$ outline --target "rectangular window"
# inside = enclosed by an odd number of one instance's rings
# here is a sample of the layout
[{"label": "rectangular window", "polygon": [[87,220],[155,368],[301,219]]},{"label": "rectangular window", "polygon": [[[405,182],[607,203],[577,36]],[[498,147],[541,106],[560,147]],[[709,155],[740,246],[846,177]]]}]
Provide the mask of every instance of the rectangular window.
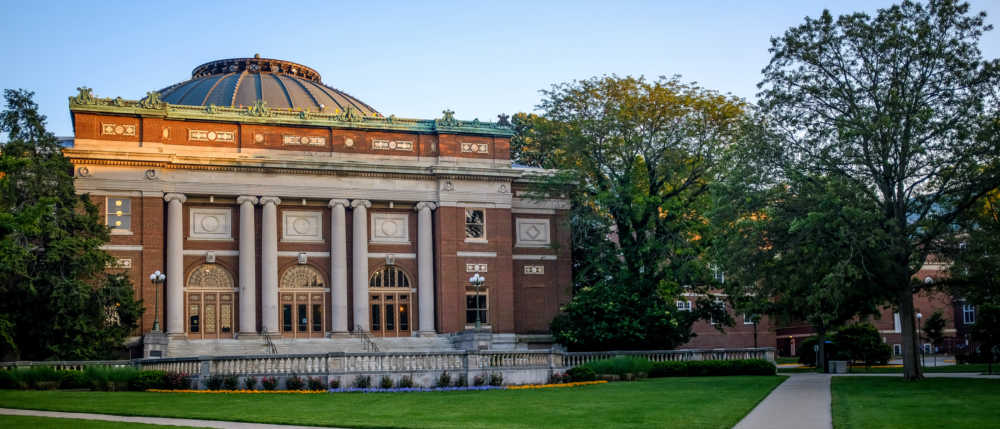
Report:
[{"label": "rectangular window", "polygon": [[112,230],[112,232],[131,232],[131,202],[129,198],[108,197],[106,201],[106,216],[107,224]]},{"label": "rectangular window", "polygon": [[[725,303],[719,300],[714,301],[714,306],[718,308],[722,311],[726,311],[726,307]],[[710,317],[710,323],[714,325],[719,323],[714,317]]]},{"label": "rectangular window", "polygon": [[292,325],[293,327],[292,318],[293,320],[292,311],[292,304],[282,304],[282,330],[285,332],[292,332]]},{"label": "rectangular window", "polygon": [[312,304],[312,328],[313,332],[322,332],[322,304]]},{"label": "rectangular window", "polygon": [[409,331],[409,319],[408,309],[409,305],[401,300],[399,307],[399,329],[402,331]]},{"label": "rectangular window", "polygon": [[897,356],[902,355],[902,349],[901,344],[893,344],[893,354]]},{"label": "rectangular window", "polygon": [[389,331],[393,331],[396,329],[395,324],[395,320],[396,314],[394,310],[394,295],[386,295],[384,299],[385,301],[384,305],[385,309],[385,330]]},{"label": "rectangular window", "polygon": [[480,209],[465,209],[465,216],[466,218],[465,223],[466,239],[479,240],[485,240],[485,222],[484,224],[485,217],[484,210]]},{"label": "rectangular window", "polygon": [[230,333],[232,326],[232,309],[231,304],[220,304],[220,328],[222,333]]},{"label": "rectangular window", "polygon": [[298,321],[297,332],[306,332],[308,328],[308,319],[307,304],[297,304],[297,313]]},{"label": "rectangular window", "polygon": [[675,302],[678,310],[681,311],[691,311],[692,307],[691,302],[686,300],[680,300]]},{"label": "rectangular window", "polygon": [[721,284],[725,283],[725,274],[722,270],[717,267],[712,267],[713,273],[713,277],[715,281]]},{"label": "rectangular window", "polygon": [[189,311],[189,329],[191,333],[200,333],[200,319],[199,310],[200,308],[198,304],[191,304]]},{"label": "rectangular window", "polygon": [[753,325],[754,323],[754,315],[748,313],[744,313],[743,318],[743,324],[746,325]]},{"label": "rectangular window", "polygon": [[[381,331],[381,320],[380,313],[381,305],[374,301],[371,305],[371,329],[374,331]],[[377,302],[377,299],[373,300]]]},{"label": "rectangular window", "polygon": [[975,306],[967,304],[962,304],[963,319],[963,323],[967,325],[975,324],[976,320],[975,313]]},{"label": "rectangular window", "polygon": [[478,313],[480,324],[488,324],[488,302],[487,295],[481,294],[477,296],[476,294],[466,294],[466,323],[471,325],[476,323]]}]

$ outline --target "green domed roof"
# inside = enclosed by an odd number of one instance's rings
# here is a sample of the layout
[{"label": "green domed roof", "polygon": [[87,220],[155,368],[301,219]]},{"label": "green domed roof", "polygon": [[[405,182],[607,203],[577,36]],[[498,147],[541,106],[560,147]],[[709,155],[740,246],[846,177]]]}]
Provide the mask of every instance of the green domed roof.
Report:
[{"label": "green domed roof", "polygon": [[204,106],[210,105],[234,107],[254,105],[259,99],[265,101],[270,108],[287,108],[331,113],[342,112],[352,109],[366,116],[381,116],[374,108],[344,92],[323,84],[318,72],[303,65],[287,61],[262,58],[258,55],[252,58],[236,58],[213,61],[200,65],[193,70],[191,79],[160,90],[160,99],[170,104]]}]

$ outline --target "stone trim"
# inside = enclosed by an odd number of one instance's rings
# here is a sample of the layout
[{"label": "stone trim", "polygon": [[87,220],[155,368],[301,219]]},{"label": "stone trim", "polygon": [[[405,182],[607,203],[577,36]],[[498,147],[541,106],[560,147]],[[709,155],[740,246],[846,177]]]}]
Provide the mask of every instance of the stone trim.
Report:
[{"label": "stone trim", "polygon": [[512,255],[512,260],[538,260],[553,261],[558,259],[558,255],[543,255],[523,254],[517,255]]},{"label": "stone trim", "polygon": [[102,250],[109,251],[142,251],[144,246],[140,245],[115,245],[107,244],[100,247]]},{"label": "stone trim", "polygon": [[485,252],[463,251],[456,252],[456,256],[461,257],[470,257],[489,258],[493,258],[497,257],[497,252]]}]

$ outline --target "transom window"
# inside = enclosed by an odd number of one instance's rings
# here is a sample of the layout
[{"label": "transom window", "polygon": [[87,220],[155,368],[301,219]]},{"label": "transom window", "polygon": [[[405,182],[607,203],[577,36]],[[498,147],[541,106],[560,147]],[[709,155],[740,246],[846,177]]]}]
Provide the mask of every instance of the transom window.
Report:
[{"label": "transom window", "polygon": [[411,283],[408,274],[404,271],[394,265],[388,265],[379,269],[370,276],[369,287],[374,288],[411,288]]},{"label": "transom window", "polygon": [[324,276],[315,268],[308,265],[297,265],[288,268],[282,276],[279,284],[281,288],[325,288]]},{"label": "transom window", "polygon": [[963,323],[967,325],[976,324],[975,306],[968,304],[962,304],[963,319]]},{"label": "transom window", "polygon": [[483,209],[465,209],[465,216],[466,218],[465,223],[466,239],[481,240],[485,240],[485,214]]},{"label": "transom window", "polygon": [[108,197],[106,203],[106,218],[107,224],[112,230],[112,232],[129,232],[131,229],[131,200],[128,198]]}]

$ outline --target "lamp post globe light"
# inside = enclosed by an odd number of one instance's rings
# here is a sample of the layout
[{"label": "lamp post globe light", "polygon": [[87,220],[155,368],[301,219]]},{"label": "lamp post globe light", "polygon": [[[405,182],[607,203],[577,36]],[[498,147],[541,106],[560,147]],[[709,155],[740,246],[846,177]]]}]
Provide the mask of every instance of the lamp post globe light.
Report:
[{"label": "lamp post globe light", "polygon": [[161,284],[165,281],[166,275],[157,270],[149,276],[154,288],[154,321],[152,329],[153,332],[160,332],[159,320],[158,313],[158,298],[159,294],[158,292],[157,285]]},{"label": "lamp post globe light", "polygon": [[482,285],[485,281],[485,277],[481,276],[477,271],[473,276],[469,278],[469,282],[475,287],[475,311],[476,317],[475,324],[475,328],[478,332],[481,326],[481,320],[480,316],[481,312],[480,307],[480,289]]}]

